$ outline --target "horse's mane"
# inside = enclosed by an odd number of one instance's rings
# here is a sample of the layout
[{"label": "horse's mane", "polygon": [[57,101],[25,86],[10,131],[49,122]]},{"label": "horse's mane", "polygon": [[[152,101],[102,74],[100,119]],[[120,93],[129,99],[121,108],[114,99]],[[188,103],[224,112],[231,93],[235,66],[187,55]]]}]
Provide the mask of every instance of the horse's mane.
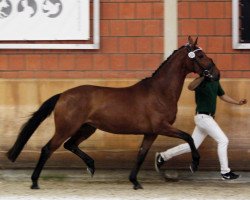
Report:
[{"label": "horse's mane", "polygon": [[169,62],[170,58],[179,50],[185,47],[186,46],[182,46],[178,49],[173,51],[173,53],[159,66],[157,70],[156,69],[154,73],[153,73],[151,77],[154,77],[157,73],[158,75],[158,73],[163,66],[165,66],[165,64]]}]

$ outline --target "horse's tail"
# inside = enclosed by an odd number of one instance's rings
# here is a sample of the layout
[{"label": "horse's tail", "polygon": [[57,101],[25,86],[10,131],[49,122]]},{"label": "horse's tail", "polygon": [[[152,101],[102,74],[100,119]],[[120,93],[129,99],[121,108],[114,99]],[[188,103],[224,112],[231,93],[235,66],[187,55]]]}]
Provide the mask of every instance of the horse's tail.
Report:
[{"label": "horse's tail", "polygon": [[33,114],[30,118],[22,127],[19,134],[17,139],[15,143],[11,149],[7,152],[7,156],[10,161],[15,162],[15,161],[21,152],[27,142],[38,127],[52,112],[53,111],[58,100],[60,96],[60,94],[57,94],[45,101],[37,111],[33,113]]}]

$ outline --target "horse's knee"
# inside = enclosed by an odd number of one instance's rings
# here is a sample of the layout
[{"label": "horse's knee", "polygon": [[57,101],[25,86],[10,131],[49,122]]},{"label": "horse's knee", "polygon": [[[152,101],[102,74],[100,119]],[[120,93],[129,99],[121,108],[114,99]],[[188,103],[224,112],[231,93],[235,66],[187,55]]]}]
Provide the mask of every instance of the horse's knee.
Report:
[{"label": "horse's knee", "polygon": [[194,144],[193,138],[188,134],[187,133],[184,133],[180,136],[183,136],[181,138],[185,141],[190,145],[190,144]]},{"label": "horse's knee", "polygon": [[74,152],[77,148],[77,146],[73,144],[72,143],[69,139],[67,142],[65,142],[63,146],[64,146],[64,148],[70,151]]},{"label": "horse's knee", "polygon": [[66,142],[65,142],[63,146],[64,146],[65,149],[70,150],[72,145],[72,143],[71,145],[68,141]]}]

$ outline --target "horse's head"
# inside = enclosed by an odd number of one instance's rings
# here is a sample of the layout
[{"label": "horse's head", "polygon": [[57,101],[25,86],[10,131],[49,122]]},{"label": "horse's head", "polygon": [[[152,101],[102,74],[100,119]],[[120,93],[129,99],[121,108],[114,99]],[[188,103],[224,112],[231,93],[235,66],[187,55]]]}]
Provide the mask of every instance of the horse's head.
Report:
[{"label": "horse's head", "polygon": [[193,72],[198,74],[201,76],[206,76],[210,77],[211,80],[219,80],[220,76],[220,72],[219,70],[214,63],[212,59],[207,56],[200,47],[197,46],[198,36],[195,41],[189,36],[188,38],[188,42],[185,46],[186,50],[187,50],[186,63],[186,68],[189,72]]}]

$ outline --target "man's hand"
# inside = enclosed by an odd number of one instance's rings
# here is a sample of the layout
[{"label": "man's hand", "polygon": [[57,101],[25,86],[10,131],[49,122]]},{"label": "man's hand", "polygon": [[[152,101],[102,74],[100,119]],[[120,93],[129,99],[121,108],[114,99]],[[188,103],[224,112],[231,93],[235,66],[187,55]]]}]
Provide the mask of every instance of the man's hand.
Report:
[{"label": "man's hand", "polygon": [[238,104],[239,105],[243,105],[247,103],[247,99],[241,99]]},{"label": "man's hand", "polygon": [[242,99],[239,101],[236,100],[232,98],[226,94],[222,95],[224,96],[220,96],[220,99],[226,102],[237,105],[243,105],[247,103],[247,99]]}]

